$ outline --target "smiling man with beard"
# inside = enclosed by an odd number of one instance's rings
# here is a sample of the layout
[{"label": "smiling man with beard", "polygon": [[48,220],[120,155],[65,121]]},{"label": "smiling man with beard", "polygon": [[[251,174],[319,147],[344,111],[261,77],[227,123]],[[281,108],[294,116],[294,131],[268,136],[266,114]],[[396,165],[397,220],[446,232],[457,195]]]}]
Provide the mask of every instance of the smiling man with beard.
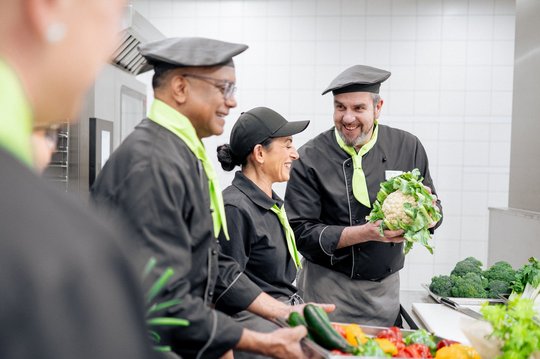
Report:
[{"label": "smiling man with beard", "polygon": [[427,155],[419,140],[410,133],[380,124],[378,120],[384,102],[379,95],[380,84],[390,77],[390,72],[368,66],[356,65],[339,74],[322,94],[332,91],[334,98],[334,127],[320,134],[299,149],[300,159],[294,162],[285,197],[289,221],[294,230],[298,248],[305,259],[303,267],[300,271],[297,284],[305,301],[336,303],[336,310],[330,314],[331,319],[338,322],[351,322],[381,326],[400,325],[399,280],[399,270],[403,268],[404,260],[402,231],[384,231],[384,236],[380,236],[378,223],[367,223],[365,218],[370,212],[379,190],[380,183],[397,174],[419,168],[424,180],[424,184],[435,191],[429,171]]}]

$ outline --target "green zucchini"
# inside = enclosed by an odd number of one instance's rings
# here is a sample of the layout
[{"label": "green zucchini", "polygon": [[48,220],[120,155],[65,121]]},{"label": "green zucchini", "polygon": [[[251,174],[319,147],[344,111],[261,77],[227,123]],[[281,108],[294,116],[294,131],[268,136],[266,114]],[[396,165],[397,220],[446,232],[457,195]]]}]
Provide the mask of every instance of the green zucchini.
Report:
[{"label": "green zucchini", "polygon": [[356,348],[349,344],[332,326],[328,317],[328,316],[324,310],[318,306],[311,304],[307,304],[304,308],[304,317],[307,324],[308,331],[315,340],[315,342],[327,349],[332,350],[336,349],[346,353],[355,353]]},{"label": "green zucchini", "polygon": [[291,312],[288,319],[288,324],[292,327],[294,327],[302,325],[307,327],[307,324],[305,320],[301,314],[297,312]]},{"label": "green zucchini", "polygon": [[[307,329],[307,324],[304,318],[300,313],[296,312],[291,312],[287,321],[290,327],[294,327],[299,326],[301,325],[306,327]],[[312,336],[308,332],[307,336],[309,339],[314,340]]]}]

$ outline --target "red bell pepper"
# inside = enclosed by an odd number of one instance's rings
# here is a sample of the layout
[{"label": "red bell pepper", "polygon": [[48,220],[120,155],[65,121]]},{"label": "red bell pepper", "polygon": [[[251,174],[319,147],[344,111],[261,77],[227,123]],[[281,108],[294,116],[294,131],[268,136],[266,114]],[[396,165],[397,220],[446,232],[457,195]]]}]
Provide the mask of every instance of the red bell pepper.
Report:
[{"label": "red bell pepper", "polygon": [[384,338],[389,340],[392,342],[398,342],[402,341],[402,334],[399,328],[394,326],[384,330],[378,333],[377,338]]},{"label": "red bell pepper", "polygon": [[344,338],[346,338],[346,334],[344,326],[340,324],[335,323],[331,323],[332,327]]},{"label": "red bell pepper", "polygon": [[398,353],[394,356],[398,357],[409,358],[432,358],[431,351],[430,353],[429,347],[423,344],[412,344],[398,351]]},{"label": "red bell pepper", "polygon": [[437,344],[437,345],[436,349],[438,350],[444,347],[449,346],[453,344],[459,344],[459,342],[453,340],[445,339],[441,339]]},{"label": "red bell pepper", "polygon": [[398,350],[398,351],[404,348],[405,346],[402,335],[401,330],[397,327],[393,326],[378,333],[377,338],[382,338],[387,339],[395,345]]}]

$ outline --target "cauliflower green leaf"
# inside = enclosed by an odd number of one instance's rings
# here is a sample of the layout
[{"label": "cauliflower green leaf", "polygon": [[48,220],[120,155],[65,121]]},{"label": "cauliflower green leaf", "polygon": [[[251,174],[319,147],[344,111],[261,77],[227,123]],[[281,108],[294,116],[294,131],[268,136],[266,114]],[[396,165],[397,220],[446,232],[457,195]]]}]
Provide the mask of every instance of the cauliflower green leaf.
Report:
[{"label": "cauliflower green leaf", "polygon": [[408,253],[416,241],[426,247],[433,254],[433,249],[429,242],[431,235],[429,231],[429,225],[434,222],[438,222],[442,216],[438,207],[433,204],[433,196],[422,183],[422,178],[418,169],[415,169],[392,178],[380,184],[380,190],[377,195],[377,199],[373,205],[372,212],[365,218],[371,223],[381,220],[380,230],[381,234],[387,229],[393,230],[404,229],[405,246],[403,252]]}]

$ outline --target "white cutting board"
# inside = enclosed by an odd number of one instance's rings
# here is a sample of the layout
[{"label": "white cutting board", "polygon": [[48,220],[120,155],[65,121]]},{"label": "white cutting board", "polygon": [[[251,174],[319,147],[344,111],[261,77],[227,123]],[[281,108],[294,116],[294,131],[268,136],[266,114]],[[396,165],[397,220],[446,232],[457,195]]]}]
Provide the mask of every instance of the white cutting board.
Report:
[{"label": "white cutting board", "polygon": [[[463,320],[466,323],[476,319],[474,319],[468,316],[450,308],[442,304],[424,303],[413,303],[412,306],[413,312],[418,316],[425,326],[428,331],[432,332],[439,337],[458,341],[463,344],[470,345],[470,342],[461,329],[461,324]],[[478,308],[466,306],[474,310]]]}]

